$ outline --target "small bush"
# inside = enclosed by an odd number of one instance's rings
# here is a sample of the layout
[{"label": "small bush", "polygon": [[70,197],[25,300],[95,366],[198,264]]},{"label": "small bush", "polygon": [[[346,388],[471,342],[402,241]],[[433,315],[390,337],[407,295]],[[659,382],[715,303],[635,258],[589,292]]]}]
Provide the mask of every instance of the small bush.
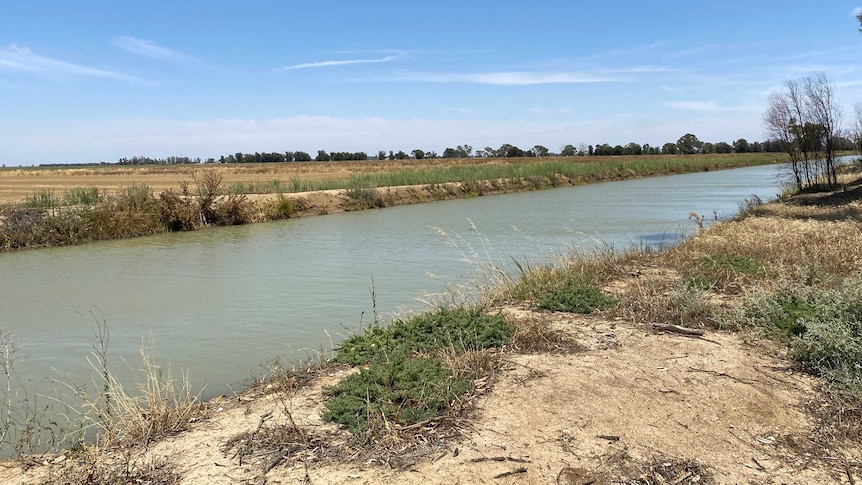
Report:
[{"label": "small bush", "polygon": [[262,215],[261,217],[265,220],[277,220],[290,218],[296,213],[299,208],[296,200],[284,196],[284,194],[279,194],[275,199],[271,199],[264,202],[261,208]]},{"label": "small bush", "polygon": [[549,291],[543,294],[537,299],[536,304],[539,308],[554,311],[588,314],[598,310],[603,310],[608,308],[616,303],[615,299],[605,294],[598,288],[594,286],[584,285],[575,285],[571,286],[567,286]]},{"label": "small bush", "polygon": [[253,220],[253,208],[251,203],[244,194],[229,194],[228,196],[219,200],[215,207],[214,216],[209,222],[219,225],[236,225],[247,224]]},{"label": "small bush", "polygon": [[804,332],[793,340],[791,355],[811,372],[838,387],[862,392],[862,279],[847,280],[838,288],[819,292],[811,310],[800,321],[804,328]]},{"label": "small bush", "polygon": [[377,326],[368,328],[364,334],[352,336],[343,342],[337,352],[336,360],[353,365],[358,365],[385,360],[395,354],[409,355],[421,352],[430,352],[453,349],[455,353],[503,346],[509,342],[515,328],[500,314],[489,314],[478,308],[457,307],[452,309],[446,308],[417,316],[409,320],[396,320],[386,329]]},{"label": "small bush", "polygon": [[361,210],[376,208],[381,208],[386,206],[385,202],[380,196],[377,189],[375,187],[365,186],[355,186],[347,189],[346,193],[351,202],[351,208]]},{"label": "small bush", "polygon": [[359,436],[366,435],[369,430],[369,423],[392,425],[408,425],[442,417],[446,414],[458,397],[472,388],[469,379],[455,377],[438,359],[407,358],[402,354],[387,362],[380,362],[342,380],[327,401],[324,419],[342,424]]},{"label": "small bush", "polygon": [[372,441],[386,432],[394,431],[393,426],[406,426],[447,416],[458,406],[459,398],[472,388],[472,381],[480,373],[488,371],[488,363],[495,361],[486,350],[508,344],[515,329],[499,314],[488,314],[480,308],[442,308],[407,320],[394,321],[387,329],[377,326],[369,327],[364,334],[348,338],[337,352],[335,361],[365,366],[359,372],[344,379],[334,388],[330,389],[331,397],[326,401],[325,419],[342,424],[367,441]]},{"label": "small bush", "polygon": [[162,222],[169,231],[186,231],[194,229],[200,221],[200,211],[198,205],[186,194],[179,194],[174,191],[169,189],[160,194],[159,198],[160,214]]}]

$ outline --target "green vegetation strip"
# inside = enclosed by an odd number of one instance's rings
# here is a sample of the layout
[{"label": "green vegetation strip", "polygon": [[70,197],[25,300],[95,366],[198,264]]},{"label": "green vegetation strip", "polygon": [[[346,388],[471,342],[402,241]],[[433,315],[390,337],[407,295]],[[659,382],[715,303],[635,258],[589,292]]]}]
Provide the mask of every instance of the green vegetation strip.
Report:
[{"label": "green vegetation strip", "polygon": [[616,158],[552,158],[545,161],[531,163],[492,161],[486,164],[454,165],[415,170],[409,169],[380,173],[355,175],[348,178],[323,181],[308,181],[293,179],[287,183],[277,180],[265,182],[235,183],[228,188],[231,193],[278,193],[416,185],[427,185],[460,182],[469,184],[483,181],[503,179],[521,179],[528,180],[545,179],[551,181],[557,176],[563,176],[577,183],[587,183],[637,177],[698,172],[777,163],[785,161],[786,155],[771,153],[749,153],[724,156],[651,156]]}]

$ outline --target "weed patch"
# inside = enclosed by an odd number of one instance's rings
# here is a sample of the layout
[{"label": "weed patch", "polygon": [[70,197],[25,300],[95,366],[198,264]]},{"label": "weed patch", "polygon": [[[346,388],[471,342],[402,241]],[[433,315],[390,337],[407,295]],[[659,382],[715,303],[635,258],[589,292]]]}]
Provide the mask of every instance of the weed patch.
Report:
[{"label": "weed patch", "polygon": [[491,369],[493,360],[485,350],[508,344],[515,329],[499,314],[488,314],[480,308],[444,308],[405,320],[394,321],[387,329],[377,326],[369,327],[364,334],[351,337],[342,344],[336,356],[337,361],[363,366],[359,372],[344,379],[331,390],[323,418],[343,425],[369,443],[384,435],[425,422],[444,419],[459,409],[461,398],[472,389],[472,381]]},{"label": "weed patch", "polygon": [[389,359],[395,355],[409,356],[413,354],[449,351],[459,354],[469,351],[502,346],[509,342],[514,329],[501,314],[489,314],[479,308],[455,307],[457,308],[442,308],[436,311],[419,315],[408,320],[395,320],[387,329],[377,326],[369,327],[364,334],[350,337],[342,343],[336,355],[336,361],[354,365],[362,365]]},{"label": "weed patch", "polygon": [[564,312],[588,314],[598,310],[603,310],[608,308],[616,303],[615,299],[605,294],[598,288],[594,286],[582,285],[572,285],[552,290],[539,296],[536,302],[536,306],[542,309]]}]

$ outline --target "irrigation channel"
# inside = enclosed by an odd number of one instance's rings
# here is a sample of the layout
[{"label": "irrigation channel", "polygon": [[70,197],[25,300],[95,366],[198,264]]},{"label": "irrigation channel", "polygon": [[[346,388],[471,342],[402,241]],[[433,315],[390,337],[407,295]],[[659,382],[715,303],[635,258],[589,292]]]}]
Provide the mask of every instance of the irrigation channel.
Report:
[{"label": "irrigation channel", "polygon": [[94,319],[104,319],[110,331],[108,366],[131,385],[137,378],[142,344],[161,362],[188,371],[197,390],[206,384],[204,398],[225,393],[262,369],[261,364],[278,355],[289,362],[320,349],[328,350],[346,335],[373,321],[372,288],[375,294],[376,310],[384,322],[399,311],[423,309],[422,295],[444,292],[448,285],[472,285],[490,263],[513,270],[512,260],[541,262],[572,247],[588,250],[605,245],[621,251],[636,245],[671,244],[697,227],[688,217],[690,211],[707,216],[732,217],[746,197],[774,198],[779,191],[781,167],[773,165],[721,171],[658,177],[549,190],[482,197],[300,219],[66,247],[0,254],[0,326],[11,332],[21,360],[14,368],[15,384],[31,394],[54,395],[55,380],[65,380],[65,373],[91,383],[97,376],[86,361],[95,346]]}]

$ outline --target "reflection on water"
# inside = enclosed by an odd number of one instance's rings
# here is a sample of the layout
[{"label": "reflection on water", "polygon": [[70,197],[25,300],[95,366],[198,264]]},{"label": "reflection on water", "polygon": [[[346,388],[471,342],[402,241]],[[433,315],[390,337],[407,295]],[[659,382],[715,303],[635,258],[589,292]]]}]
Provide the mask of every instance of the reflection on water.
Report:
[{"label": "reflection on water", "polygon": [[378,311],[385,315],[422,305],[417,299],[451,285],[469,284],[487,261],[506,267],[515,259],[541,259],[574,248],[657,246],[672,244],[696,227],[687,214],[730,216],[745,197],[773,198],[778,191],[777,168],[769,166],[725,171],[654,178],[442,202],[270,223],[90,244],[84,246],[0,254],[0,327],[8,327],[27,358],[15,370],[28,387],[59,371],[90,376],[86,358],[94,343],[91,311],[103,316],[110,328],[110,363],[125,375],[134,375],[141,345],[151,341],[158,357],[188,371],[197,387],[208,381],[207,396],[222,393],[260,369],[260,364],[277,355],[292,359],[318,349],[329,350],[332,343],[371,319],[373,286]]}]

